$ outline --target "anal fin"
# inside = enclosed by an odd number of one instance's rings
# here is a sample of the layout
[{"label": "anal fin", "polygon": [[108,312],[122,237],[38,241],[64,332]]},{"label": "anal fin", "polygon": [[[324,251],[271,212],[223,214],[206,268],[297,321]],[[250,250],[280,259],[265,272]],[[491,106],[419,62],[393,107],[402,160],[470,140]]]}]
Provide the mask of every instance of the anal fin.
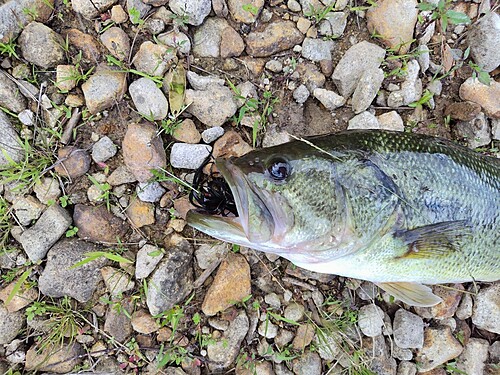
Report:
[{"label": "anal fin", "polygon": [[430,307],[442,302],[441,298],[432,293],[432,289],[429,287],[418,283],[406,282],[394,282],[390,283],[377,283],[376,285],[382,289],[408,305],[423,307]]}]

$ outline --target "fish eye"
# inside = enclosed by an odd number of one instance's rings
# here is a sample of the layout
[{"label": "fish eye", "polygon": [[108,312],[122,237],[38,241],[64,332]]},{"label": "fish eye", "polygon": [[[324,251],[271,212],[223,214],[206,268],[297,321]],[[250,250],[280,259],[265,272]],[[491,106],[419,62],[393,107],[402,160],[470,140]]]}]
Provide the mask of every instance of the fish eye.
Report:
[{"label": "fish eye", "polygon": [[272,179],[276,181],[282,181],[286,179],[290,174],[290,169],[291,171],[290,165],[288,162],[282,159],[276,159],[272,161],[271,161],[267,169],[267,171]]}]

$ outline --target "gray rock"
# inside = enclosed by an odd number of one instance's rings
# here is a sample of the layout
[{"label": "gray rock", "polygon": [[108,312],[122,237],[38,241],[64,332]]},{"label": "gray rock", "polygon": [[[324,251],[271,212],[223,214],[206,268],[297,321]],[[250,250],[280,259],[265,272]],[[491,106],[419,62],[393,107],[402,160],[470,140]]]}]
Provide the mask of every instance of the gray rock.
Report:
[{"label": "gray rock", "polygon": [[342,340],[343,340],[337,332],[332,330],[325,330],[320,334],[316,334],[313,341],[318,351],[318,353],[322,359],[329,362],[339,360],[343,355],[343,350],[344,350],[341,346]]},{"label": "gray rock", "polygon": [[457,309],[455,314],[458,319],[463,320],[470,318],[472,315],[473,307],[473,303],[472,296],[468,293],[463,293],[461,302],[460,303]]},{"label": "gray rock", "polygon": [[307,352],[302,355],[298,358],[293,361],[293,372],[296,374],[321,375],[322,373],[321,359],[318,354],[313,352]]},{"label": "gray rock", "polygon": [[146,244],[138,251],[136,259],[135,277],[138,279],[143,279],[149,276],[153,271],[156,267],[159,262],[163,259],[164,253],[158,247],[148,244]]},{"label": "gray rock", "polygon": [[358,114],[366,110],[370,106],[372,102],[375,98],[381,86],[384,79],[384,73],[382,69],[378,68],[372,68],[365,71],[361,77],[357,85],[352,98],[352,108],[355,113]]},{"label": "gray rock", "polygon": [[7,344],[11,342],[17,335],[23,327],[25,320],[24,311],[10,312],[4,306],[3,302],[0,302],[0,345]]},{"label": "gray rock", "polygon": [[207,269],[215,261],[223,259],[225,255],[228,251],[228,246],[224,243],[217,243],[215,244],[203,244],[195,251],[195,255],[198,265],[202,269]]},{"label": "gray rock", "polygon": [[42,213],[45,207],[42,203],[32,196],[29,195],[15,200],[12,206],[16,217],[21,225],[26,226],[30,225],[32,221],[37,220]]},{"label": "gray rock", "polygon": [[486,72],[490,72],[496,69],[500,64],[500,16],[495,12],[491,12],[483,17],[479,22],[473,24],[468,33],[467,43],[470,47],[471,55],[476,63]]},{"label": "gray rock", "polygon": [[154,181],[152,182],[141,182],[137,185],[136,190],[137,195],[140,200],[144,202],[158,202],[166,191],[166,189],[161,186],[159,182]]},{"label": "gray rock", "polygon": [[395,111],[391,111],[378,116],[377,117],[380,127],[380,129],[396,131],[404,131],[404,124],[402,119],[400,115]]},{"label": "gray rock", "polygon": [[270,321],[266,319],[266,321],[261,322],[258,327],[258,333],[262,336],[268,339],[272,339],[275,338],[278,332],[278,327]]},{"label": "gray rock", "polygon": [[94,244],[86,241],[75,239],[64,239],[53,246],[47,255],[47,263],[39,279],[39,288],[41,293],[47,296],[54,297],[70,296],[83,303],[88,301],[92,296],[102,278],[100,270],[107,262],[106,258],[102,257],[80,266],[71,269],[72,266],[86,258],[86,253],[101,250],[103,249]]},{"label": "gray rock", "polygon": [[316,62],[323,60],[332,60],[331,52],[336,43],[330,40],[326,41],[319,39],[305,38],[302,44],[302,56],[307,59]]},{"label": "gray rock", "polygon": [[22,110],[24,111],[19,112],[18,117],[22,124],[28,126],[33,126],[34,124],[35,117],[34,113],[30,110],[28,109]]},{"label": "gray rock", "polygon": [[386,341],[382,335],[379,335],[370,340],[368,338],[366,344],[368,344],[367,352],[371,353],[373,358],[370,364],[370,369],[376,374],[392,375],[396,375],[397,365],[396,360],[389,355],[388,345],[387,345]]},{"label": "gray rock", "polygon": [[359,311],[358,318],[358,325],[363,334],[369,337],[373,337],[378,336],[382,334],[382,328],[384,325],[384,313],[382,309],[378,306],[374,304],[370,304],[361,307]]},{"label": "gray rock", "polygon": [[490,345],[489,349],[489,353],[490,361],[493,363],[499,363],[500,361],[500,340],[498,340],[496,341]]},{"label": "gray rock", "polygon": [[425,73],[429,68],[430,64],[430,51],[426,44],[422,44],[417,47],[417,51],[418,55],[417,60],[420,66],[421,73]]},{"label": "gray rock", "polygon": [[[0,106],[4,107],[13,112],[18,113],[22,111],[27,107],[27,103],[25,97],[21,94],[20,90],[16,84],[4,74],[2,70],[0,70]],[[2,115],[0,118],[0,123],[2,123],[3,119],[7,119],[6,115],[2,111]]]},{"label": "gray rock", "polygon": [[225,82],[224,79],[219,78],[215,76],[203,76],[191,71],[187,71],[187,78],[189,83],[194,90],[209,90],[213,86],[224,86]]},{"label": "gray rock", "polygon": [[41,23],[36,22],[32,22],[26,26],[19,37],[19,46],[24,58],[30,62],[45,69],[56,67],[57,65],[65,62],[65,55],[63,47],[64,43],[64,39],[58,34],[48,27]]},{"label": "gray rock", "polygon": [[320,101],[324,105],[327,110],[332,111],[344,105],[346,101],[346,99],[332,91],[320,88],[316,88],[313,92],[314,97]]},{"label": "gray rock", "polygon": [[133,330],[130,317],[134,310],[133,302],[129,300],[125,299],[120,302],[121,309],[112,308],[114,306],[109,306],[105,319],[104,330],[106,332],[116,340],[119,342],[126,342],[127,340],[133,332]]},{"label": "gray rock", "polygon": [[306,102],[310,95],[310,93],[306,86],[307,85],[301,84],[295,89],[293,93],[293,97],[298,104],[302,104]]},{"label": "gray rock", "polygon": [[396,345],[396,346],[393,347],[392,352],[392,356],[397,359],[407,361],[412,359],[413,357],[413,355],[412,350],[408,349],[403,349]]},{"label": "gray rock", "polygon": [[41,179],[38,183],[35,184],[34,189],[36,196],[42,203],[47,205],[52,202],[56,202],[61,195],[61,191],[59,187],[59,183],[57,179],[46,177]]},{"label": "gray rock", "polygon": [[126,292],[134,289],[135,285],[135,281],[132,281],[131,276],[125,272],[119,269],[110,266],[106,266],[101,269],[101,274],[103,278],[107,290],[113,299],[116,298],[120,298]]},{"label": "gray rock", "polygon": [[201,136],[204,142],[208,144],[213,142],[215,141],[223,135],[224,135],[224,129],[221,127],[216,126],[205,130],[201,133]]},{"label": "gray rock", "polygon": [[388,97],[387,102],[388,106],[395,108],[397,107],[404,106],[416,101],[421,98],[422,92],[422,83],[419,77],[419,63],[415,60],[410,60],[407,65],[406,76],[405,81],[401,85],[401,89],[396,91],[391,92]]},{"label": "gray rock", "polygon": [[429,371],[459,356],[463,349],[459,342],[455,338],[452,334],[450,327],[446,326],[439,326],[435,328],[426,328],[424,332],[424,344],[423,348],[418,350],[416,361],[420,363],[419,372]]},{"label": "gray rock", "polygon": [[102,43],[108,50],[111,55],[122,61],[128,61],[131,49],[130,39],[125,31],[119,27],[115,26],[110,28],[106,30],[100,35],[100,39]]},{"label": "gray rock", "polygon": [[303,305],[301,304],[295,303],[291,303],[285,308],[284,315],[286,319],[292,320],[296,322],[300,322],[304,317],[305,309]]},{"label": "gray rock", "polygon": [[401,348],[422,348],[424,340],[424,324],[422,318],[414,314],[403,309],[399,309],[395,314],[393,325],[394,340],[396,345]]},{"label": "gray rock", "polygon": [[90,20],[96,17],[101,13],[107,10],[113,6],[118,0],[72,0],[71,3],[74,11],[80,14],[85,18]]},{"label": "gray rock", "polygon": [[325,17],[325,19],[320,23],[319,28],[319,34],[334,38],[339,38],[343,34],[347,24],[347,13],[341,12],[329,12]]},{"label": "gray rock", "polygon": [[54,204],[47,209],[38,220],[34,226],[24,231],[21,236],[20,242],[31,261],[36,262],[44,258],[49,250],[66,231],[69,227],[72,221],[72,219],[69,213],[58,205]]},{"label": "gray rock", "polygon": [[272,72],[277,73],[281,72],[283,69],[283,64],[281,61],[272,59],[274,60],[267,61],[264,67],[268,70]]},{"label": "gray rock", "polygon": [[487,288],[481,289],[476,297],[476,301],[473,312],[472,321],[477,327],[500,335],[500,310],[498,307],[500,304],[500,283],[496,283]]},{"label": "gray rock", "polygon": [[363,41],[348,49],[337,65],[332,75],[332,79],[342,96],[346,98],[350,96],[354,91],[360,78],[367,69],[379,67],[385,56],[385,50],[377,45],[364,41]]},{"label": "gray rock", "polygon": [[170,164],[175,168],[193,169],[197,169],[210,154],[211,153],[212,147],[208,145],[197,144],[175,143],[172,147],[170,157]]},{"label": "gray rock", "polygon": [[469,375],[484,375],[485,364],[488,358],[488,354],[489,344],[487,340],[476,338],[470,338],[461,355],[457,359],[456,369],[460,370]]},{"label": "gray rock", "polygon": [[187,35],[177,30],[172,30],[172,31],[158,35],[157,37],[157,41],[171,48],[173,48],[182,54],[187,55],[191,52],[191,41]]},{"label": "gray rock", "polygon": [[[242,3],[241,0],[227,0],[228,9],[233,19],[237,22],[241,22],[249,24],[254,23],[261,12],[264,5],[264,0],[255,0],[245,1],[245,3]],[[244,8],[243,4],[250,4],[253,8],[251,12]]]},{"label": "gray rock", "polygon": [[233,98],[233,93],[228,87],[213,86],[206,90],[186,90],[185,104],[189,104],[186,110],[197,118],[204,124],[210,126],[222,126],[226,120],[235,114],[237,110],[237,106]]},{"label": "gray rock", "polygon": [[210,371],[215,371],[227,368],[233,364],[233,362],[237,357],[240,351],[240,346],[249,329],[249,320],[244,310],[240,310],[234,320],[231,321],[228,329],[224,333],[222,338],[213,343],[209,343],[207,347],[208,358],[210,359],[209,365]]},{"label": "gray rock", "polygon": [[281,302],[279,296],[275,293],[269,293],[264,296],[264,300],[271,308],[275,309],[279,309],[281,306]]},{"label": "gray rock", "polygon": [[5,169],[9,167],[11,161],[17,163],[23,160],[24,156],[23,150],[21,146],[21,141],[18,136],[14,128],[11,124],[9,119],[6,114],[2,111],[0,111],[0,134],[2,134],[2,139],[1,150],[4,152],[0,152],[0,170]]},{"label": "gray rock", "polygon": [[441,96],[442,88],[442,82],[439,80],[433,80],[427,85],[427,89],[432,93],[439,96],[440,94]]},{"label": "gray rock", "polygon": [[168,101],[163,93],[152,80],[144,77],[142,77],[130,84],[129,92],[138,112],[148,119],[153,120],[162,120],[168,115]]},{"label": "gray rock", "polygon": [[121,165],[114,170],[107,179],[107,181],[110,185],[115,186],[134,182],[137,180],[133,173],[124,165]]},{"label": "gray rock", "polygon": [[163,76],[171,65],[175,56],[175,54],[170,47],[160,44],[156,44],[146,40],[140,47],[138,52],[135,55],[132,62],[138,70],[153,76]]},{"label": "gray rock", "polygon": [[365,111],[355,116],[349,120],[348,125],[348,130],[355,129],[380,129],[380,125],[377,119],[374,115],[369,112]]},{"label": "gray rock", "polygon": [[83,83],[81,87],[84,93],[86,105],[91,113],[95,114],[114,105],[122,99],[127,89],[126,77],[126,73],[114,70],[104,64],[100,64],[96,69],[94,74],[89,77],[85,83]]},{"label": "gray rock", "polygon": [[209,18],[206,22],[195,31],[193,39],[193,54],[198,57],[220,57],[220,46],[222,38],[222,32],[229,25],[225,19],[215,18]]},{"label": "gray rock", "polygon": [[152,316],[170,309],[176,304],[182,301],[191,291],[193,287],[192,252],[191,245],[186,241],[182,241],[181,243],[168,251],[149,280],[147,294],[147,305]]},{"label": "gray rock", "polygon": [[[3,0],[0,5],[0,42],[5,43],[15,39],[27,24],[35,20],[43,23],[49,20],[54,8],[54,0]],[[25,11],[29,8],[30,12]]]},{"label": "gray rock", "polygon": [[92,148],[92,158],[95,163],[105,162],[117,154],[117,147],[109,137],[105,136],[95,143]]},{"label": "gray rock", "polygon": [[401,361],[398,367],[397,375],[416,375],[417,371],[417,367],[415,363],[410,362],[406,361]]},{"label": "gray rock", "polygon": [[[285,143],[291,141],[290,135],[286,131],[282,131],[278,130],[276,124],[272,124],[267,127],[262,142],[262,147],[269,147]],[[270,255],[268,252],[266,255]]]},{"label": "gray rock", "polygon": [[210,13],[212,7],[210,0],[170,0],[169,5],[170,9],[176,14],[182,17],[187,17],[187,23],[196,26],[201,25],[206,16]]},{"label": "gray rock", "polygon": [[465,138],[469,147],[474,149],[483,146],[488,145],[491,141],[491,130],[486,117],[484,113],[480,112],[473,120],[469,121],[460,121],[455,124],[455,128],[459,136]]},{"label": "gray rock", "polygon": [[500,119],[491,119],[492,134],[492,138],[496,140],[500,140]]}]

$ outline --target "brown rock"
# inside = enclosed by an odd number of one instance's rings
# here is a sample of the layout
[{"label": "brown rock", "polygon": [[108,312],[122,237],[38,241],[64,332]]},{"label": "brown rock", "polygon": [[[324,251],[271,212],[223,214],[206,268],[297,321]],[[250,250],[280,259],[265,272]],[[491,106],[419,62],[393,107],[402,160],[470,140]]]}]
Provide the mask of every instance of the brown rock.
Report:
[{"label": "brown rock", "polygon": [[191,204],[188,197],[184,197],[174,200],[174,208],[181,218],[185,220],[186,218],[187,212],[192,209],[193,209],[197,208]]},{"label": "brown rock", "polygon": [[[24,282],[19,291],[13,297],[8,304],[3,304],[9,313],[15,312],[20,310],[32,302],[37,299],[38,295],[36,288],[27,286]],[[11,283],[4,288],[0,292],[0,300],[6,302],[13,290],[17,282],[17,281]]]},{"label": "brown rock", "polygon": [[126,210],[126,214],[136,228],[140,228],[144,226],[153,224],[155,223],[154,204],[142,201],[138,199],[132,199],[129,205]]},{"label": "brown rock", "polygon": [[119,302],[121,307],[119,310],[114,308],[113,306],[109,306],[108,310],[106,314],[105,322],[104,327],[104,331],[111,335],[113,338],[119,342],[125,342],[130,336],[133,332],[130,317],[133,311],[134,307],[133,302],[129,299],[124,299]]},{"label": "brown rock", "polygon": [[243,56],[239,58],[244,64],[245,66],[254,77],[257,77],[261,75],[264,69],[267,60],[263,58],[255,58],[248,56]]},{"label": "brown rock", "polygon": [[129,56],[131,48],[129,38],[127,34],[119,27],[111,27],[101,34],[100,38],[102,43],[108,50],[113,56],[120,60],[127,60]]},{"label": "brown rock", "polygon": [[314,89],[323,87],[326,81],[326,77],[321,72],[315,64],[311,63],[302,63],[297,65],[296,71],[300,76],[301,80],[306,86],[311,93]]},{"label": "brown rock", "polygon": [[481,111],[481,107],[479,104],[469,101],[463,102],[456,102],[451,104],[447,106],[444,112],[444,116],[450,116],[452,119],[464,121],[470,121],[474,119]]},{"label": "brown rock", "polygon": [[58,162],[55,167],[55,170],[59,175],[68,177],[71,179],[75,179],[86,174],[90,168],[91,162],[91,158],[89,154],[84,150],[71,147],[66,147],[58,150]]},{"label": "brown rock", "polygon": [[366,15],[368,28],[371,33],[375,33],[381,36],[383,42],[390,48],[400,47],[398,52],[403,53],[408,51],[410,47],[410,43],[413,38],[413,31],[417,21],[418,10],[416,0],[379,0],[376,5],[368,10]]},{"label": "brown rock", "polygon": [[282,51],[290,49],[303,41],[304,35],[296,28],[295,23],[288,21],[280,21],[266,24],[264,29],[260,31],[256,31],[249,33],[246,39],[247,48],[246,49],[247,54],[254,57],[266,57]]},{"label": "brown rock", "polygon": [[148,123],[144,123],[138,124],[134,123],[129,125],[122,144],[124,161],[131,172],[135,175],[139,182],[144,182],[154,176],[149,170],[166,167],[166,156],[162,139],[157,136],[155,127]]},{"label": "brown rock", "polygon": [[422,372],[431,370],[459,356],[463,349],[459,342],[455,338],[452,334],[450,327],[439,326],[435,328],[426,328],[424,332],[424,343],[423,348],[418,350],[416,359],[420,364],[420,370]]},{"label": "brown rock", "polygon": [[477,79],[470,77],[460,86],[459,93],[461,99],[471,101],[480,105],[488,116],[496,118],[500,118],[500,83],[493,80],[489,86],[483,84]]},{"label": "brown rock", "polygon": [[237,132],[233,131],[228,131],[220,138],[216,141],[214,145],[213,152],[214,157],[221,157],[228,158],[232,156],[238,157],[243,155],[251,151],[252,147],[245,142]]},{"label": "brown rock", "polygon": [[101,57],[101,48],[98,42],[94,38],[93,36],[84,33],[77,29],[69,29],[66,33],[69,43],[75,47],[76,49],[81,51],[84,58],[95,62],[100,61]]},{"label": "brown rock", "polygon": [[230,13],[233,19],[237,22],[241,22],[249,24],[255,22],[261,10],[264,5],[264,0],[228,0],[227,5]]},{"label": "brown rock", "polygon": [[178,141],[193,144],[199,143],[201,139],[201,135],[197,129],[195,123],[190,119],[186,119],[173,131],[173,138]]},{"label": "brown rock", "polygon": [[433,286],[433,293],[442,298],[443,301],[436,305],[431,307],[422,308],[416,307],[415,309],[418,314],[419,315],[425,318],[442,319],[450,318],[454,316],[462,297],[464,288],[462,284],[455,284],[448,287],[438,286]]},{"label": "brown rock", "polygon": [[222,58],[235,57],[240,56],[242,52],[243,52],[245,48],[245,44],[239,33],[230,26],[227,26],[222,32],[223,38],[221,38],[220,49],[220,55]]},{"label": "brown rock", "polygon": [[295,337],[292,343],[292,347],[296,350],[304,350],[311,342],[315,334],[315,330],[313,324],[301,324],[298,329]]},{"label": "brown rock", "polygon": [[30,371],[35,370],[43,372],[61,373],[62,374],[71,372],[72,369],[81,362],[82,358],[80,357],[85,351],[79,343],[75,342],[71,344],[65,344],[56,347],[54,344],[50,344],[41,350],[34,345],[27,351],[26,355],[25,370]]},{"label": "brown rock", "polygon": [[172,60],[175,56],[175,52],[171,48],[164,45],[155,44],[150,41],[145,41],[140,47],[138,52],[135,55],[132,62],[138,70],[153,76],[163,76],[172,63]]},{"label": "brown rock", "polygon": [[42,23],[36,22],[30,22],[24,29],[19,37],[18,42],[20,48],[24,59],[32,63],[45,69],[52,68],[65,61],[65,54],[63,49],[64,41],[61,35],[60,35],[47,26]]},{"label": "brown rock", "polygon": [[58,65],[56,68],[56,85],[58,89],[64,92],[67,92],[73,89],[77,85],[76,79],[78,72],[74,65]]},{"label": "brown rock", "polygon": [[239,254],[229,253],[227,257],[221,264],[212,284],[209,289],[202,304],[202,310],[206,315],[210,316],[214,315],[240,301],[251,293],[250,274],[250,268],[244,256]]},{"label": "brown rock", "polygon": [[95,242],[116,243],[120,240],[123,240],[124,236],[128,230],[128,224],[123,221],[108,211],[105,206],[100,206],[94,207],[77,204],[74,209],[73,220],[75,226],[79,228],[77,234],[79,238]]},{"label": "brown rock", "polygon": [[157,324],[155,319],[145,310],[139,310],[133,313],[131,323],[134,331],[144,334],[149,334],[154,332],[160,329],[160,326]]}]

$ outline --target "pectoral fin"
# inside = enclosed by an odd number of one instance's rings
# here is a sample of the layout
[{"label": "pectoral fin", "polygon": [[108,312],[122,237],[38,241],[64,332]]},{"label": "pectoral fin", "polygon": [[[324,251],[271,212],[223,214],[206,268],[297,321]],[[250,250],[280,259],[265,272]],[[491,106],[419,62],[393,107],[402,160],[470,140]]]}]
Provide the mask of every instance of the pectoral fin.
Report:
[{"label": "pectoral fin", "polygon": [[414,259],[419,259],[441,257],[459,250],[461,241],[466,237],[471,235],[471,231],[469,225],[464,221],[453,221],[451,222],[443,222],[416,228],[411,230],[398,231],[394,235],[395,239],[400,239],[407,247],[407,251],[397,258]]},{"label": "pectoral fin", "polygon": [[418,283],[404,282],[396,282],[392,283],[377,283],[376,285],[382,289],[408,305],[423,307],[433,306],[441,302],[441,298],[432,293],[432,289],[429,287]]}]

